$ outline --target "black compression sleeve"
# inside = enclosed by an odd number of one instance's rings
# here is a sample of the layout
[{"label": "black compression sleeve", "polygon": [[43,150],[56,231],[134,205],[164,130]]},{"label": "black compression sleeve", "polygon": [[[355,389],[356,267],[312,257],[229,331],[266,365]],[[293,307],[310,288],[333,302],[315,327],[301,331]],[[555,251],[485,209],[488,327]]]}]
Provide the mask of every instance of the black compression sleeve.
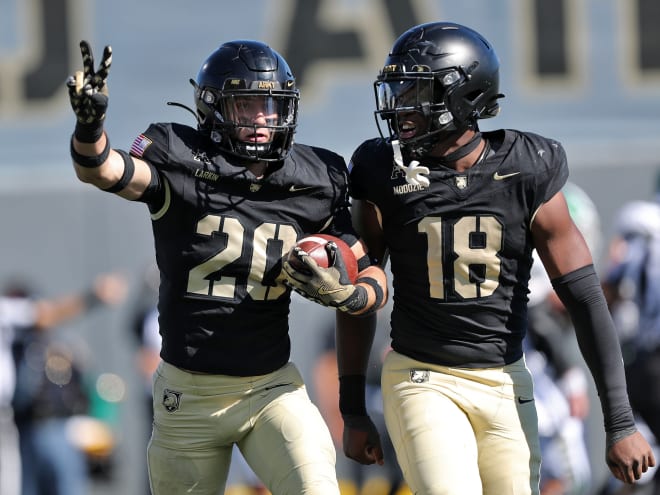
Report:
[{"label": "black compression sleeve", "polygon": [[627,394],[624,368],[619,340],[593,264],[589,265],[552,280],[552,284],[557,294],[571,316],[580,349],[594,379],[600,400],[604,418],[605,430],[608,434],[634,430],[635,425]]},{"label": "black compression sleeve", "polygon": [[345,375],[339,377],[339,408],[342,415],[352,415],[363,416],[367,415],[365,397],[366,377],[363,375]]}]

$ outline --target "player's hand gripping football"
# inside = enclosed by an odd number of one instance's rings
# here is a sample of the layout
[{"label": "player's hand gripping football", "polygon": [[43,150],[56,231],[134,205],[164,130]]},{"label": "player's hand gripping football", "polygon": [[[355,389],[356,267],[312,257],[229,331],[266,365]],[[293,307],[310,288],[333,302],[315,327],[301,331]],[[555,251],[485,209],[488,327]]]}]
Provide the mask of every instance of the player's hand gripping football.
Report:
[{"label": "player's hand gripping football", "polygon": [[94,69],[94,57],[89,43],[84,40],[79,43],[83,62],[83,71],[77,71],[67,79],[67,84],[71,105],[77,120],[76,137],[83,142],[94,142],[102,135],[102,128],[108,104],[107,79],[112,60],[112,50],[110,46],[105,47],[102,59],[98,69]]},{"label": "player's hand gripping football", "polygon": [[367,301],[367,294],[364,288],[352,284],[349,278],[345,264],[337,245],[333,242],[328,242],[325,246],[329,259],[333,261],[327,269],[318,265],[315,260],[299,247],[294,247],[290,255],[295,257],[304,267],[304,271],[298,270],[288,262],[288,256],[283,262],[283,271],[286,279],[285,283],[303,296],[325,306],[335,307],[342,311],[353,313],[365,308]]},{"label": "player's hand gripping football", "polygon": [[344,421],[343,442],[343,451],[346,456],[362,464],[368,465],[376,463],[380,465],[384,464],[383,450],[381,445],[380,436],[377,429],[369,416],[347,415],[341,415]]}]

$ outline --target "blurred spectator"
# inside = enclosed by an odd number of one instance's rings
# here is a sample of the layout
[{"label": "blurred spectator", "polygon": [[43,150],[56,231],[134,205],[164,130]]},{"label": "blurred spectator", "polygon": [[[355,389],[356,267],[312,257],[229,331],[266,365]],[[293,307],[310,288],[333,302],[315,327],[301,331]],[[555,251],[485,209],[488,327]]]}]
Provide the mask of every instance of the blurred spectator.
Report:
[{"label": "blurred spectator", "polygon": [[[17,280],[9,283],[0,298],[0,319],[4,343],[11,346],[10,354],[4,353],[0,364],[4,371],[11,370],[11,407],[19,434],[21,465],[21,494],[26,495],[76,495],[86,493],[87,468],[85,454],[74,442],[76,431],[69,422],[70,417],[87,412],[89,404],[82,373],[74,358],[74,350],[53,339],[44,329],[51,329],[92,309],[105,305],[115,305],[122,301],[126,293],[126,282],[122,276],[112,274],[99,276],[91,289],[85,293],[66,296],[50,300],[39,299],[27,283]],[[9,365],[4,361],[6,357],[10,359]]]},{"label": "blurred spectator", "polygon": [[159,280],[159,272],[156,265],[152,264],[145,269],[133,305],[131,327],[138,350],[136,358],[136,366],[143,380],[144,399],[147,412],[149,437],[150,433],[153,413],[152,386],[152,376],[160,360],[161,338],[159,330],[157,305]]},{"label": "blurred spectator", "polygon": [[131,326],[134,339],[137,345],[136,362],[136,368],[142,380],[141,384],[145,417],[144,427],[145,431],[143,455],[141,457],[143,464],[140,469],[143,474],[143,485],[147,495],[151,494],[148,478],[147,455],[147,449],[148,441],[151,435],[153,415],[152,377],[160,361],[161,339],[158,322],[157,300],[158,296],[159,274],[156,264],[147,267],[143,274],[137,296],[134,301]]},{"label": "blurred spectator", "polygon": [[540,483],[541,495],[582,495],[590,492],[591,470],[584,430],[584,422],[589,411],[589,400],[585,372],[571,358],[573,348],[577,343],[570,332],[572,327],[563,305],[554,304],[554,293],[549,293],[547,300],[529,308],[529,332],[525,342],[525,358],[534,380],[534,393],[537,409],[542,462]]},{"label": "blurred spectator", "polygon": [[[654,201],[632,201],[622,207],[615,222],[615,234],[609,248],[606,272],[603,278],[605,293],[620,334],[627,379],[628,391],[632,407],[639,422],[645,423],[639,428],[648,428],[655,438],[654,450],[658,452],[657,443],[660,438],[660,187]],[[647,472],[641,481],[654,484],[651,493],[660,495],[660,471],[656,466],[654,476]]]},{"label": "blurred spectator", "polygon": [[[581,495],[589,493],[591,482],[591,470],[583,424],[589,412],[589,402],[586,373],[582,366],[579,351],[569,315],[554,291],[547,275],[536,253],[531,275],[528,311],[529,324],[527,337],[524,342],[526,362],[534,380],[534,392],[539,422],[539,433],[542,457],[540,486],[542,495]],[[567,182],[562,191],[565,196],[571,216],[583,235],[595,259],[597,259],[601,249],[602,237],[599,215],[593,202],[583,190],[574,184]]]},{"label": "blurred spectator", "polygon": [[143,379],[143,385],[145,404],[147,410],[148,426],[150,432],[153,416],[153,405],[151,387],[153,374],[157,367],[160,360],[161,337],[159,332],[158,317],[158,310],[154,307],[144,315],[141,325],[140,340],[140,344],[137,357],[137,363],[138,369]]}]

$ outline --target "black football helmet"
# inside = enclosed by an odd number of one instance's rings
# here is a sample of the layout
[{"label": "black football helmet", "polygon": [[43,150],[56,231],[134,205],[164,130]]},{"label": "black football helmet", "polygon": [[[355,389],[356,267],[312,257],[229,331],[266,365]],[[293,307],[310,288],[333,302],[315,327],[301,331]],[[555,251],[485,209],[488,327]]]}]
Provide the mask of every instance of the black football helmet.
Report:
[{"label": "black football helmet", "polygon": [[[476,31],[458,24],[447,22],[434,22],[416,26],[408,30],[396,40],[374,85],[377,107],[375,114],[387,122],[389,134],[392,139],[399,139],[402,149],[414,157],[424,156],[439,142],[454,134],[470,129],[478,129],[476,120],[496,116],[499,110],[498,99],[504,96],[499,93],[499,61],[491,44]],[[400,135],[404,131],[398,127],[402,116],[417,111],[423,118],[426,129],[415,129],[414,137],[402,139]],[[382,137],[381,123],[377,117],[377,123]]]},{"label": "black football helmet", "polygon": [[[278,161],[284,159],[290,151],[296,129],[299,97],[299,91],[296,87],[295,79],[287,63],[281,55],[264,43],[251,40],[236,40],[223,44],[208,57],[201,67],[196,79],[193,83],[199,130],[207,134],[223,150],[235,156],[252,161]],[[238,139],[238,131],[242,128],[252,128],[256,134],[258,128],[268,128],[274,137],[267,143],[246,142]],[[256,100],[265,109],[264,113],[277,116],[267,119],[266,124],[255,124],[251,119],[241,118],[239,109],[252,106]]]}]

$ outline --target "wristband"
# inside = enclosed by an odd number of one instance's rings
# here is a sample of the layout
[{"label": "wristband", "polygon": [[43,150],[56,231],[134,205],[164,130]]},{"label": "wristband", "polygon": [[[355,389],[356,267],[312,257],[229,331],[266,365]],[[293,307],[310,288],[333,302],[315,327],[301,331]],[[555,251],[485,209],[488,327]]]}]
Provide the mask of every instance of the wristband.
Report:
[{"label": "wristband", "polygon": [[356,313],[364,309],[368,303],[368,291],[363,287],[358,285],[358,283],[369,285],[374,290],[375,296],[375,302],[363,313],[358,316],[366,316],[378,310],[382,304],[384,299],[384,292],[376,280],[370,277],[363,277],[356,280],[354,285],[355,289],[349,298],[342,302],[338,307],[339,310],[346,312],[350,314]]},{"label": "wristband", "polygon": [[75,163],[82,167],[87,168],[96,168],[103,164],[107,159],[109,155],[110,151],[110,146],[109,139],[106,138],[106,144],[103,150],[99,155],[89,156],[83,155],[77,152],[74,148],[73,139],[72,135],[70,146],[70,152],[71,156]]},{"label": "wristband", "polygon": [[384,298],[384,292],[377,280],[371,277],[361,277],[356,280],[356,284],[363,283],[369,285],[374,291],[376,299],[375,302],[369,312],[376,310],[380,308],[383,302]]},{"label": "wristband", "polygon": [[367,292],[365,288],[360,286],[354,285],[354,290],[350,296],[345,300],[339,304],[338,309],[341,311],[349,313],[349,314],[357,312],[365,308],[367,304],[368,300],[368,296]]},{"label": "wristband", "polygon": [[78,141],[88,144],[94,143],[98,141],[103,134],[103,120],[90,123],[84,124],[77,121],[75,127],[74,131],[74,135]]},{"label": "wristband", "polygon": [[339,377],[339,408],[342,415],[367,416],[365,397],[365,391],[366,377],[363,375],[345,375]]}]

